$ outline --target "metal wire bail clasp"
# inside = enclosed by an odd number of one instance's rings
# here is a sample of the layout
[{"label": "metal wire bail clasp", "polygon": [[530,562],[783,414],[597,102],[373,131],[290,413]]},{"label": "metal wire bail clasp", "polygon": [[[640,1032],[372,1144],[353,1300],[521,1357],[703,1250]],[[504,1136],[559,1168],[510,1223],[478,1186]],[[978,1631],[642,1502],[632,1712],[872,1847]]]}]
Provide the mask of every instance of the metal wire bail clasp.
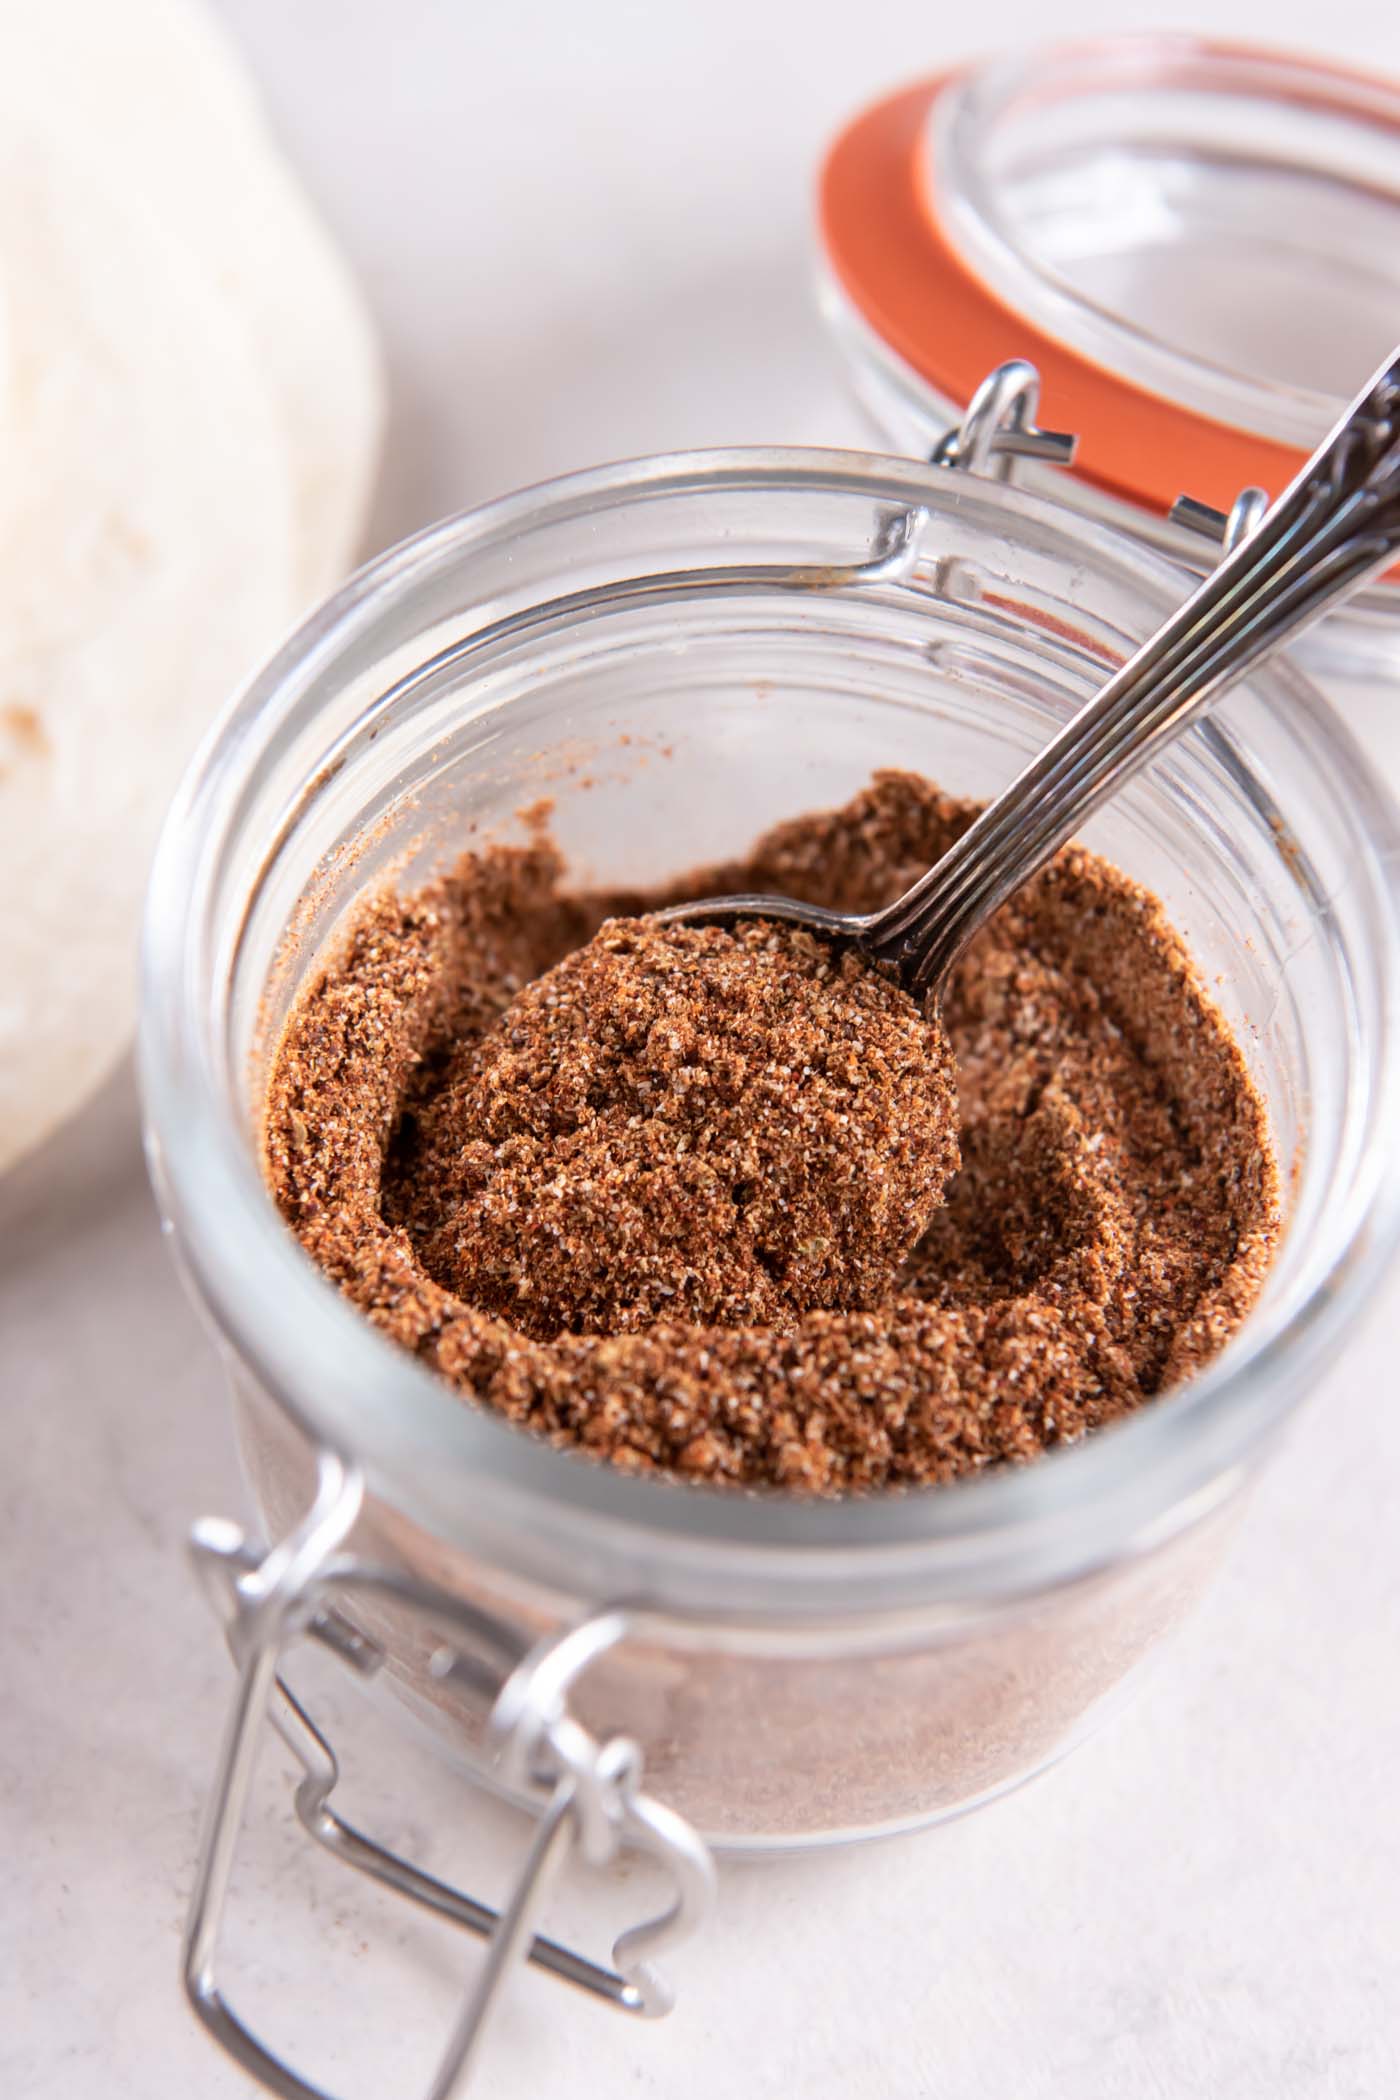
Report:
[{"label": "metal wire bail clasp", "polygon": [[958,469],[1002,482],[1011,481],[1017,460],[1034,459],[1065,467],[1073,462],[1078,442],[1076,433],[1040,430],[1036,425],[1041,383],[1038,369],[1026,359],[1011,359],[991,371],[976,389],[961,421],[946,432],[930,454],[931,464]]},{"label": "metal wire bail clasp", "polygon": [[[242,2068],[282,2100],[330,2100],[257,2037],[227,2002],[216,1979],[219,1934],[264,1721],[269,1720],[303,1767],[294,1806],[305,1831],[343,1864],[487,1941],[486,1955],[464,1999],[425,2099],[443,2100],[464,2090],[490,2014],[513,1967],[522,1959],[631,2013],[653,2018],[670,2010],[673,1997],[650,1958],[695,1931],[714,1900],[714,1872],[708,1849],[685,1821],[642,1792],[642,1753],[626,1738],[595,1739],[569,1712],[568,1695],[584,1669],[632,1630],[632,1612],[606,1609],[530,1647],[509,1623],[416,1577],[361,1560],[344,1549],[364,1503],[360,1473],[322,1452],[313,1506],[285,1539],[261,1553],[231,1524],[204,1519],[191,1535],[194,1562],[222,1617],[239,1678],[211,1795],[187,1925],[185,1956],[186,1991],[198,2016]],[[533,1802],[540,1815],[524,1863],[499,1912],[366,1836],[330,1806],[340,1769],[334,1752],[279,1671],[282,1655],[299,1637],[317,1641],[358,1674],[372,1676],[386,1657],[339,1606],[357,1595],[412,1607],[440,1633],[432,1670],[492,1699],[487,1735],[499,1776],[511,1791]],[[647,1853],[669,1873],[673,1894],[669,1909],[617,1938],[612,1969],[534,1931],[552,1880],[575,1847],[588,1864],[603,1865],[624,1848]]]},{"label": "metal wire bail clasp", "polygon": [[1168,513],[1170,522],[1219,543],[1222,559],[1252,535],[1269,508],[1269,498],[1266,491],[1254,484],[1241,489],[1227,514],[1186,494],[1178,496]]},{"label": "metal wire bail clasp", "polygon": [[[1018,358],[995,368],[978,386],[961,421],[946,431],[929,455],[929,464],[1008,483],[1018,460],[1033,459],[1059,465],[1071,464],[1078,443],[1075,434],[1040,430],[1034,420],[1039,404],[1040,380],[1036,366]],[[930,514],[927,507],[917,504],[880,512],[873,545],[863,559],[848,566],[801,572],[804,587],[810,588],[814,579],[822,589],[905,581],[913,571]],[[946,589],[958,558],[944,555],[935,568],[938,588]]]},{"label": "metal wire bail clasp", "polygon": [[[1025,359],[1012,359],[993,369],[977,387],[960,422],[948,428],[929,455],[930,463],[971,473],[1004,483],[1013,481],[1017,461],[1032,459],[1064,467],[1074,463],[1078,434],[1038,429],[1035,420],[1039,408],[1040,378],[1037,367]],[[1218,543],[1223,557],[1253,533],[1270,505],[1266,491],[1253,485],[1241,490],[1227,514],[1186,494],[1177,497],[1168,515],[1171,523]]]}]

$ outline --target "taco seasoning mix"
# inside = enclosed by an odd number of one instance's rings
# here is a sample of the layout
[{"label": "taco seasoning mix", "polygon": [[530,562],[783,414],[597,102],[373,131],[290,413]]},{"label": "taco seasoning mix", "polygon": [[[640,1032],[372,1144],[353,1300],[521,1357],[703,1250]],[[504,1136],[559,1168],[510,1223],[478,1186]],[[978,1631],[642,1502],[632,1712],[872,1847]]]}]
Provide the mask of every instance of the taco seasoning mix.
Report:
[{"label": "taco seasoning mix", "polygon": [[779,824],[740,863],[691,873],[656,896],[573,893],[549,839],[467,853],[449,873],[410,894],[374,897],[290,1015],[272,1065],[264,1115],[264,1170],[283,1215],[310,1255],[366,1317],[457,1389],[525,1428],[633,1471],[658,1469],[691,1481],[829,1495],[935,1483],[1075,1440],[1188,1377],[1221,1349],[1257,1298],[1279,1233],[1278,1176],[1263,1105],[1228,1028],[1155,899],[1097,856],[1071,846],[998,913],[959,964],[936,1017],[920,1015],[896,986],[816,939],[757,920],[726,930],[661,926],[645,915],[670,901],[731,890],[764,891],[865,912],[892,900],[977,813],[916,776],[885,774],[843,808]]}]

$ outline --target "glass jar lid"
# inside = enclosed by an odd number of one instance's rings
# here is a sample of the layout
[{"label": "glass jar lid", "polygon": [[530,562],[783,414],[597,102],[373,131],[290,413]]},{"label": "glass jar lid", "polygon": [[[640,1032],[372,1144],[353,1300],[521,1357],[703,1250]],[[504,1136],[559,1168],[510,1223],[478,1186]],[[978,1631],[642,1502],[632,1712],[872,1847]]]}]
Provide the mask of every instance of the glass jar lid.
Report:
[{"label": "glass jar lid", "polygon": [[1400,331],[1400,88],[1311,60],[1175,35],[1129,36],[1055,46],[920,83],[861,113],[833,145],[821,177],[820,232],[831,310],[877,412],[907,442],[911,410],[928,430],[963,409],[986,371],[1012,356],[1039,367],[1049,416],[1081,435],[1072,475],[1083,490],[1148,515],[1160,544],[1162,520],[1182,492],[1224,511],[1250,483],[1278,493]]}]

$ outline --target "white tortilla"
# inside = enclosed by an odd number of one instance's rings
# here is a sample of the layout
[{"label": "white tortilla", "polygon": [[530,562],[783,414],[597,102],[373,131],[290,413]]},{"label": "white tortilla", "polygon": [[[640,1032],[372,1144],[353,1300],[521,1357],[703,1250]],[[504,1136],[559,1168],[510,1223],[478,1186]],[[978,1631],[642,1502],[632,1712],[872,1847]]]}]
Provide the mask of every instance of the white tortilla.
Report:
[{"label": "white tortilla", "polygon": [[157,213],[166,234],[185,248],[192,266],[228,301],[273,398],[289,459],[293,485],[298,611],[316,603],[345,573],[358,553],[381,439],[384,392],[376,337],[356,285],[275,145],[234,47],[207,9],[181,0],[0,0],[0,93],[62,138],[92,141],[110,181]]},{"label": "white tortilla", "polygon": [[285,447],[265,388],[222,303],[185,270],[158,227],[121,203],[95,161],[63,152],[0,116],[0,305],[5,315],[5,383],[0,405],[0,1165],[36,1144],[97,1084],[127,1043],[134,1016],[134,945],[147,862],[174,779],[203,723],[286,624],[294,607],[292,497]]},{"label": "white tortilla", "polygon": [[146,867],[177,774],[213,715],[299,613],[337,581],[356,554],[377,455],[383,401],[372,331],[349,278],[270,141],[248,82],[217,26],[190,0],[0,0],[0,1169],[40,1142],[97,1086],[127,1045],[134,1020],[136,942]]}]

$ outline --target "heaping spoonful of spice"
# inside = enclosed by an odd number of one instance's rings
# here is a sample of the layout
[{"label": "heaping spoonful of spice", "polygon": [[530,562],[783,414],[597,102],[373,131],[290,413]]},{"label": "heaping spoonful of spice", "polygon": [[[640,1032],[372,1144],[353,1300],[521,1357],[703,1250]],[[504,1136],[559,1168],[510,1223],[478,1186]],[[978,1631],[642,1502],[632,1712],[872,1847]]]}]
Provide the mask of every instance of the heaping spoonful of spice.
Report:
[{"label": "heaping spoonful of spice", "polygon": [[938,1006],[949,973],[980,926],[1139,768],[1206,712],[1225,689],[1381,570],[1400,546],[1400,351],[1395,354],[1255,528],[918,881],[883,911],[853,916],[774,895],[714,896],[603,926],[591,942],[523,990],[450,1080],[452,1141],[434,1170],[445,1200],[427,1251],[430,1268],[528,1332],[547,1337],[565,1327],[609,1333],[675,1321],[779,1326],[810,1308],[869,1308],[891,1290],[958,1165],[956,1083]]}]

